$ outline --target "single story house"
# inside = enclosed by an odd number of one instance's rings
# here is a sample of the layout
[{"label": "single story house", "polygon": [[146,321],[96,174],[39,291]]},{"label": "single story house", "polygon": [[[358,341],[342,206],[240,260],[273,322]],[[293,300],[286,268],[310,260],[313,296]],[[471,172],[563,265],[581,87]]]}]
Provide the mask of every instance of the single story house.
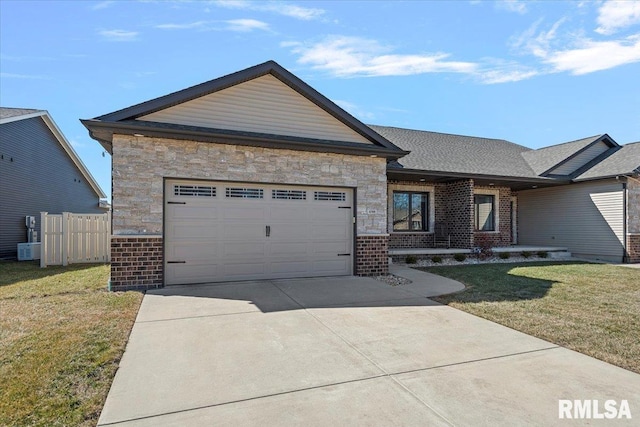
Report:
[{"label": "single story house", "polygon": [[[530,214],[540,205],[536,195],[584,185],[574,182],[579,176],[624,150],[607,134],[571,144],[571,149],[543,152],[501,140],[470,137],[379,126],[367,126],[275,62],[271,61],[241,71],[83,122],[92,136],[112,154],[113,204],[111,289],[145,289],[177,284],[258,279],[339,275],[378,275],[387,273],[389,248],[433,248],[437,230],[445,230],[453,248],[472,248],[480,239],[499,247],[547,235],[559,246],[564,235],[541,229],[549,223]],[[636,188],[640,163],[626,171],[611,177],[612,167],[606,167],[588,182],[619,180],[625,202]],[[636,230],[626,226],[624,233],[612,232],[624,249]],[[637,219],[637,208],[625,205],[618,208],[622,215]],[[552,215],[581,215],[572,205]]]},{"label": "single story house", "polygon": [[105,213],[108,209],[105,194],[48,113],[43,110],[0,107],[0,257],[16,258],[17,244],[27,242],[26,216],[34,216],[36,220],[36,232],[40,237],[40,212],[47,212],[57,214],[64,212],[89,213]]}]

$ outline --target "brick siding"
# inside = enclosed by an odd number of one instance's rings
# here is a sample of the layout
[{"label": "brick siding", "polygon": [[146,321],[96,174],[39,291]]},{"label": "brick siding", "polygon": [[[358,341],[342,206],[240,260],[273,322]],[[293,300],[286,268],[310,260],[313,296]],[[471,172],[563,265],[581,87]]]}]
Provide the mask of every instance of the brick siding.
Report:
[{"label": "brick siding", "polygon": [[627,234],[627,257],[626,262],[631,263],[640,263],[640,234]]},{"label": "brick siding", "polygon": [[446,220],[448,231],[451,237],[451,247],[456,248],[469,248],[473,247],[474,241],[474,223],[473,219],[474,189],[474,185],[473,180],[463,180],[446,184],[445,190],[446,210]]},{"label": "brick siding", "polygon": [[[392,191],[422,191],[433,193],[431,200],[434,206],[430,210],[432,226],[441,223],[445,225],[451,237],[451,247],[468,249],[474,246],[476,237],[481,241],[488,241],[491,246],[509,246],[511,242],[511,201],[512,193],[510,187],[475,187],[473,180],[463,180],[450,183],[439,183],[400,181],[389,181],[388,188],[389,205],[388,209],[389,213],[388,229],[390,234],[389,241],[389,247],[394,249],[411,248],[434,248],[434,233],[393,232],[392,216],[393,212]],[[482,193],[482,189],[492,194],[497,193],[496,199],[498,220],[498,232],[474,232],[474,193]]]},{"label": "brick siding", "polygon": [[384,275],[388,274],[388,241],[389,237],[386,235],[361,235],[356,237],[356,274],[359,276],[371,276]]},{"label": "brick siding", "polygon": [[434,248],[434,233],[424,233],[398,232],[396,233],[391,233],[389,237],[389,247],[394,249],[407,248]]},{"label": "brick siding", "polygon": [[136,290],[143,290],[163,287],[163,238],[159,236],[112,236],[111,241],[111,277],[109,287],[111,291]]},{"label": "brick siding", "polygon": [[482,194],[483,189],[489,194],[495,191],[499,191],[499,195],[496,199],[498,220],[498,232],[474,232],[474,245],[482,241],[488,242],[493,247],[503,247],[510,246],[512,241],[511,234],[511,197],[512,195],[510,187],[474,187],[475,194]]}]

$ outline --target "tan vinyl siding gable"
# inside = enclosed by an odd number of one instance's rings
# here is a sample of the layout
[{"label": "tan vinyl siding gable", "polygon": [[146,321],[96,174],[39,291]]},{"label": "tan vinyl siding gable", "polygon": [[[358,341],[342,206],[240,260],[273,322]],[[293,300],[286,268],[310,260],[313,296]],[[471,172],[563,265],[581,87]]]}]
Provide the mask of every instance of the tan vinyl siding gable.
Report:
[{"label": "tan vinyl siding gable", "polygon": [[610,148],[605,142],[601,141],[589,147],[565,163],[550,170],[547,174],[554,175],[569,175],[577,170]]},{"label": "tan vinyl siding gable", "polygon": [[623,257],[624,227],[624,194],[621,183],[611,180],[598,182],[583,183],[545,189],[523,191],[518,194],[518,232],[520,244],[568,247],[575,255],[621,262]]},{"label": "tan vinyl siding gable", "polygon": [[140,117],[138,120],[213,128],[273,134],[325,140],[372,144],[370,141],[282,82],[271,74],[268,74],[199,98]]}]

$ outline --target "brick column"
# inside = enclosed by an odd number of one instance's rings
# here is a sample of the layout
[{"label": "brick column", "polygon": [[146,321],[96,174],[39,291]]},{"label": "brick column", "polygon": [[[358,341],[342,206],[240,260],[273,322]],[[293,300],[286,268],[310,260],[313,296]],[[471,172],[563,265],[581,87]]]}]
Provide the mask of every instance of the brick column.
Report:
[{"label": "brick column", "polygon": [[163,287],[163,236],[147,236],[141,235],[135,236],[117,235],[111,237],[111,277],[109,287],[110,291],[139,290],[145,290]]},{"label": "brick column", "polygon": [[356,237],[356,275],[361,276],[371,276],[384,275],[388,274],[388,245],[389,235],[360,235]]},{"label": "brick column", "polygon": [[451,246],[454,248],[462,248],[467,249],[473,247],[474,243],[474,228],[473,217],[474,195],[474,184],[473,180],[463,180],[450,183],[446,185],[446,210],[447,226],[451,239]]},{"label": "brick column", "polygon": [[627,258],[625,261],[629,263],[640,263],[640,234],[627,234]]}]

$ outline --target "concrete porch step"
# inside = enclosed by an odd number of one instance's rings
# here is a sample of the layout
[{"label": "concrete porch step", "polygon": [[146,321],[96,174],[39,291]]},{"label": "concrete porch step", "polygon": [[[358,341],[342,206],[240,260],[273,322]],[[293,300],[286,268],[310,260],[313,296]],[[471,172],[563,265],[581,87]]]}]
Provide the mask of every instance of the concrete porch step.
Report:
[{"label": "concrete porch step", "polygon": [[[496,247],[492,248],[494,253],[499,253],[504,252],[513,253],[530,252],[534,253],[542,251],[547,252],[550,258],[570,258],[571,254],[566,247],[539,246],[523,245],[515,245],[506,247]],[[472,253],[472,249],[448,248],[399,248],[397,249],[389,249],[389,256],[395,256],[418,255],[428,256],[443,255],[468,254]]]}]

